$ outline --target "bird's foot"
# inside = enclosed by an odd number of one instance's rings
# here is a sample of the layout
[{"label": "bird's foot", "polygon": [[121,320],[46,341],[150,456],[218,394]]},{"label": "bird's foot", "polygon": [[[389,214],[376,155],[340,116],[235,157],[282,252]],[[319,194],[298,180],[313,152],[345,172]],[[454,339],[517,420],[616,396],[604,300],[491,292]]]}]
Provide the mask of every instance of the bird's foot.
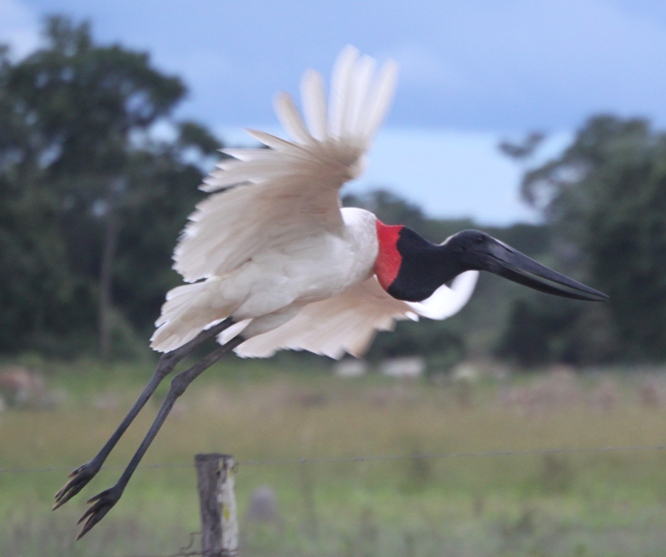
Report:
[{"label": "bird's foot", "polygon": [[67,476],[71,479],[54,495],[56,501],[51,510],[55,510],[64,504],[81,491],[95,476],[99,471],[101,466],[95,463],[93,459],[74,470]]},{"label": "bird's foot", "polygon": [[120,498],[123,492],[122,486],[116,485],[98,494],[87,501],[87,503],[92,505],[81,517],[76,524],[83,524],[77,536],[77,541],[81,538],[101,520],[117,502]]}]

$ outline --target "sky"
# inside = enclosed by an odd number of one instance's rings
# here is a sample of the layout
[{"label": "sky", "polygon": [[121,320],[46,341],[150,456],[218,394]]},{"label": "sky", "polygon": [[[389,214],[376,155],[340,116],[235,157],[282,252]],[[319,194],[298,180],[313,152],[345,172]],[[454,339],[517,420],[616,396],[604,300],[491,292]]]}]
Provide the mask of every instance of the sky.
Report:
[{"label": "sky", "polygon": [[657,126],[666,127],[666,2],[647,0],[421,0],[394,2],[387,0],[295,0],[291,2],[264,0],[113,0],[0,0],[0,41],[12,44],[19,58],[38,46],[40,23],[46,15],[57,13],[92,21],[94,37],[102,43],[119,42],[128,48],[147,51],[158,69],[182,77],[190,90],[177,115],[197,119],[216,131],[227,144],[252,144],[241,132],[243,127],[276,130],[271,100],[280,89],[296,94],[303,70],[313,67],[327,76],[338,52],[348,43],[381,61],[392,58],[400,63],[399,83],[392,110],[372,149],[368,171],[350,191],[386,187],[422,206],[432,216],[447,218],[471,217],[484,225],[534,221],[538,216],[518,200],[518,190],[521,168],[497,152],[500,139],[518,139],[532,130],[544,131],[550,138],[543,149],[542,160],[558,153],[589,116],[603,112],[650,118]]}]

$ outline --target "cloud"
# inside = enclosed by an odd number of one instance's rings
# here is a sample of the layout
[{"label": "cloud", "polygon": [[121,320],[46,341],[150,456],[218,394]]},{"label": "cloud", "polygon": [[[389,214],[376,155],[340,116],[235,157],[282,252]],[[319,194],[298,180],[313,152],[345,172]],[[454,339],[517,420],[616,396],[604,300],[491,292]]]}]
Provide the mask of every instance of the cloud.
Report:
[{"label": "cloud", "polygon": [[666,22],[647,9],[636,10],[632,3],[603,0],[561,0],[557,2],[525,0],[502,2],[474,1],[453,7],[448,3],[420,29],[419,43],[432,68],[443,66],[456,69],[454,86],[439,85],[435,80],[409,90],[412,102],[399,104],[395,113],[396,121],[435,125],[445,124],[486,128],[541,127],[560,129],[575,126],[592,112],[609,110],[627,114],[646,114],[666,124],[666,109],[661,100],[666,97]]},{"label": "cloud", "polygon": [[[103,3],[80,0],[0,0],[0,30],[23,44],[36,44],[32,8],[41,16],[54,11],[93,20],[95,36],[104,41],[121,41],[130,48],[150,50],[158,67],[185,77],[192,93],[184,109],[213,125],[243,125],[248,122],[273,121],[269,102],[277,89],[296,90],[301,72],[311,66],[327,74],[338,51],[349,42],[376,58],[396,57],[401,63],[401,79],[390,123],[401,126],[487,130],[572,129],[594,112],[611,111],[624,115],[644,115],[666,125],[666,3],[641,0],[415,0],[408,3],[377,0],[306,0],[291,3],[250,0],[229,3],[216,0],[199,0],[193,5],[176,0],[119,0]],[[20,36],[27,28],[29,41]]]}]

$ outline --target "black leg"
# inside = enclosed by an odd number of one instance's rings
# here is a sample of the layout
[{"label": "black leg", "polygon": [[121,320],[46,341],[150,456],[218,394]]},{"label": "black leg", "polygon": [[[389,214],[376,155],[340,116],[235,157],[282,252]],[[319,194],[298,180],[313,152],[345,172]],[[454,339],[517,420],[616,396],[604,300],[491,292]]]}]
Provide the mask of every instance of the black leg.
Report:
[{"label": "black leg", "polygon": [[184,345],[161,356],[157,367],[148,383],[126,416],[97,455],[87,462],[70,473],[68,477],[72,478],[55,494],[55,503],[52,510],[57,509],[82,490],[98,473],[109,454],[164,378],[171,373],[179,362],[194,351],[198,347],[209,339],[213,338],[233,324],[233,320],[229,318],[209,329],[203,331],[196,337]]},{"label": "black leg", "polygon": [[173,379],[165,400],[149,430],[132,459],[115,485],[93,497],[87,502],[93,504],[83,515],[77,523],[84,523],[76,539],[79,539],[104,517],[120,498],[126,486],[142,458],[160,429],[178,397],[180,397],[192,381],[213,364],[244,341],[239,335],[224,345],[219,347],[193,366],[177,374]]}]

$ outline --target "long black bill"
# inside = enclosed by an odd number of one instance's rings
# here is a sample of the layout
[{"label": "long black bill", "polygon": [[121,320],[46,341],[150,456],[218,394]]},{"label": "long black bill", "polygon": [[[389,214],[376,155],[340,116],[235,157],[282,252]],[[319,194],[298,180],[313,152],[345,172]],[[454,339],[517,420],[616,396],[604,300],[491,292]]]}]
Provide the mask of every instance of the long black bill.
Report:
[{"label": "long black bill", "polygon": [[491,263],[485,269],[510,280],[536,290],[550,294],[573,299],[602,302],[610,299],[607,295],[556,272],[540,264],[507,245],[493,238],[489,245],[487,245],[484,255],[488,257],[487,263]]}]

